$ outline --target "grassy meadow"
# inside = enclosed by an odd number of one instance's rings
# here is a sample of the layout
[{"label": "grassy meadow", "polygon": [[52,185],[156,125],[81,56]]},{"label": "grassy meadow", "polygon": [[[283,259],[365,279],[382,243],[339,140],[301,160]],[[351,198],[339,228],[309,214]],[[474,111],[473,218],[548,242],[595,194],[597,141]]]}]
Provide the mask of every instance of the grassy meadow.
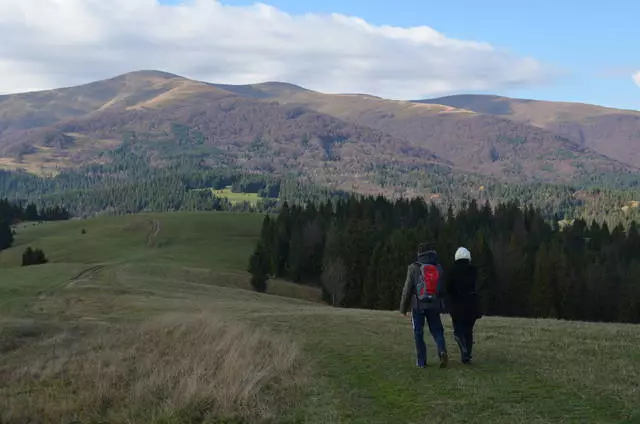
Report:
[{"label": "grassy meadow", "polygon": [[251,193],[233,192],[230,185],[225,188],[217,190],[212,188],[213,193],[218,197],[225,198],[233,204],[247,202],[254,205],[262,198],[256,193]]},{"label": "grassy meadow", "polygon": [[[250,291],[245,269],[263,220],[260,215],[213,212],[132,215],[18,226],[15,247],[0,253],[0,423],[48,422],[81,423],[220,423],[263,422],[290,423],[434,423],[464,422],[521,423],[640,423],[640,326],[484,317],[478,324],[473,366],[463,366],[458,359],[449,317],[443,316],[451,359],[448,370],[437,368],[434,342],[427,336],[429,366],[423,370],[416,370],[410,320],[393,312],[336,309],[321,304],[319,290],[282,281],[270,281],[267,295]],[[18,265],[25,247],[42,248],[49,260],[48,264],[23,268]]]}]

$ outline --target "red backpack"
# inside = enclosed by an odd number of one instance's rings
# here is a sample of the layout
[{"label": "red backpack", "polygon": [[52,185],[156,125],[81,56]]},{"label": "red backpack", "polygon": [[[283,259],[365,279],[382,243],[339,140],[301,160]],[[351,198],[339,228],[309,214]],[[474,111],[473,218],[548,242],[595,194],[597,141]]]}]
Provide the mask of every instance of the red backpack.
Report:
[{"label": "red backpack", "polygon": [[437,298],[438,291],[441,272],[438,266],[431,264],[416,263],[420,268],[420,277],[417,282],[416,287],[416,295],[419,301],[429,300]]}]

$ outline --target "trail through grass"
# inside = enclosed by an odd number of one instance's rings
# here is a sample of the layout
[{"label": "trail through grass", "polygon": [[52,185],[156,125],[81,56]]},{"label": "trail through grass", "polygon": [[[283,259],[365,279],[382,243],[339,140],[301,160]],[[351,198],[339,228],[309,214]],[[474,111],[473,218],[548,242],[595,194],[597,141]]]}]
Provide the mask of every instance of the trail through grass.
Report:
[{"label": "trail through grass", "polygon": [[[410,321],[394,312],[335,309],[318,303],[318,289],[273,281],[266,296],[249,290],[246,262],[259,235],[261,215],[214,213],[177,213],[91,219],[18,228],[17,246],[0,254],[0,391],[0,422],[17,423],[44,417],[54,422],[156,422],[160,423],[227,422],[328,423],[438,423],[461,422],[526,423],[640,423],[640,326],[549,321],[484,317],[478,324],[473,366],[463,366],[459,361],[448,315],[443,316],[451,359],[449,369],[437,368],[434,343],[427,334],[429,368],[421,370],[414,368],[414,348]],[[19,268],[20,255],[27,245],[43,249],[52,262],[42,266]]]}]

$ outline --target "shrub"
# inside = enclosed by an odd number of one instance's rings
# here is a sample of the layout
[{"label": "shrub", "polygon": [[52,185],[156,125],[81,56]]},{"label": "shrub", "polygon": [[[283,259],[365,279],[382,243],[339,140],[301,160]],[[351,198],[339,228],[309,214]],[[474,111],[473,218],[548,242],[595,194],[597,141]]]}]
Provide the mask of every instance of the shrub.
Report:
[{"label": "shrub", "polygon": [[49,262],[44,253],[41,249],[37,249],[33,250],[30,246],[24,252],[22,256],[22,266],[26,266],[44,264]]}]

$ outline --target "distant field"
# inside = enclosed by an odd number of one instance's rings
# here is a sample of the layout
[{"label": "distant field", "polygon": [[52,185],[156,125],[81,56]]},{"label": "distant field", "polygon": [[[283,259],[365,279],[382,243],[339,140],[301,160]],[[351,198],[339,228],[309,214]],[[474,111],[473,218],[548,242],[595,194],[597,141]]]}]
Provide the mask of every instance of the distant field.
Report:
[{"label": "distant field", "polygon": [[223,198],[227,198],[232,204],[235,204],[244,202],[248,202],[253,205],[257,202],[263,199],[256,193],[237,193],[232,191],[230,186],[226,187],[226,188],[218,190],[212,188],[212,191],[215,195]]},{"label": "distant field", "polygon": [[210,190],[214,194],[219,197],[228,199],[232,204],[236,204],[246,202],[250,203],[251,205],[255,205],[258,201],[266,199],[261,197],[256,193],[247,193],[233,192],[230,185],[223,189],[206,188],[204,189],[194,189],[197,190]]},{"label": "distant field", "polygon": [[[343,310],[319,304],[319,290],[279,281],[270,283],[269,294],[261,295],[248,290],[246,266],[263,221],[261,215],[218,213],[174,213],[102,218],[17,227],[17,245],[0,256],[0,423],[46,422],[210,423],[214,422],[341,423],[486,423],[640,423],[640,326],[484,317],[478,325],[476,363],[468,368],[459,363],[448,316],[444,317],[452,360],[448,369],[415,370],[410,321],[394,312]],[[19,268],[20,255],[27,245],[44,249],[52,263],[35,267]],[[429,365],[435,364],[434,343],[428,338]]]}]

